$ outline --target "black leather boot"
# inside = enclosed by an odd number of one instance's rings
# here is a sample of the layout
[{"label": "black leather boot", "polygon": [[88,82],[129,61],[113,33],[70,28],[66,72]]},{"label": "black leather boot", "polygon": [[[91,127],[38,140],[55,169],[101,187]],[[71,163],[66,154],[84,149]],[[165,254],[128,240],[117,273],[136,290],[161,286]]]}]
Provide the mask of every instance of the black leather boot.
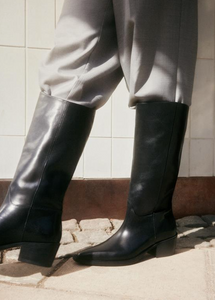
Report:
[{"label": "black leather boot", "polygon": [[25,262],[43,266],[51,266],[59,246],[61,235],[61,226],[62,204],[64,196],[84,147],[92,126],[95,110],[53,97],[41,93],[37,105],[21,157],[13,180],[9,187],[6,197],[0,211],[0,250],[21,246],[19,260]]},{"label": "black leather boot", "polygon": [[151,101],[137,104],[136,109],[136,122],[134,148],[134,153],[127,211],[125,219],[120,229],[111,237],[106,241],[96,246],[88,248],[73,254],[73,259],[79,263],[89,265],[125,265],[135,263],[141,261],[147,252],[159,257],[174,254],[177,235],[175,221],[172,211],[172,198],[178,174],[184,137],[187,121],[189,107],[185,104],[163,101]]}]

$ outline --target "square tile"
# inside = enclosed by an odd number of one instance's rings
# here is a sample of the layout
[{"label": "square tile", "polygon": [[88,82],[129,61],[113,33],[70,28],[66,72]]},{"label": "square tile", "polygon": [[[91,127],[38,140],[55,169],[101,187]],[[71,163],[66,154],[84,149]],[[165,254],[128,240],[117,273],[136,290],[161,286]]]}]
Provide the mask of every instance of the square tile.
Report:
[{"label": "square tile", "polygon": [[54,44],[54,40],[55,18],[55,0],[28,0],[27,3],[27,46],[30,47],[47,48],[51,48]]},{"label": "square tile", "polygon": [[215,22],[214,13],[214,1],[212,0],[198,0],[198,8],[199,13],[198,22],[198,32],[199,36],[198,41],[198,57],[200,58],[204,58],[213,59],[214,57],[214,43],[215,33],[214,20]]},{"label": "square tile", "polygon": [[131,170],[133,153],[133,142],[134,142],[132,138],[114,138],[112,141],[112,177],[115,178],[130,178],[131,174]]},{"label": "square tile", "polygon": [[194,84],[194,88],[191,109],[191,138],[214,138],[214,65],[213,61],[209,60],[202,59],[198,59],[196,67],[196,71]]},{"label": "square tile", "polygon": [[111,176],[111,139],[109,138],[89,138],[89,139],[85,148],[84,155],[84,177],[87,178],[110,178]]},{"label": "square tile", "polygon": [[56,24],[58,22],[62,9],[64,2],[64,0],[56,0]]},{"label": "square tile", "polygon": [[190,152],[190,176],[213,176],[213,150],[213,145],[214,143],[212,139],[211,140],[207,139],[191,139]]},{"label": "square tile", "polygon": [[185,139],[184,142],[183,148],[182,152],[181,161],[179,172],[179,177],[188,177],[189,175],[189,149],[190,151],[189,144],[189,139]]},{"label": "square tile", "polygon": [[185,134],[185,138],[189,138],[190,136],[190,122],[191,124],[190,120],[191,116],[190,117],[191,113],[191,109],[189,109],[188,119],[187,122],[187,126]]},{"label": "square tile", "polygon": [[0,135],[25,135],[25,50],[21,48],[9,47],[0,47],[0,83],[1,81],[0,96],[1,101],[0,110]]},{"label": "square tile", "polygon": [[73,176],[73,178],[83,178],[84,166],[83,155],[82,155],[79,161]]},{"label": "square tile", "polygon": [[13,178],[19,160],[21,155],[25,140],[25,137],[4,137],[0,136],[0,178],[3,179]]},{"label": "square tile", "polygon": [[129,96],[124,80],[122,80],[113,94],[112,99],[112,136],[115,137],[132,137],[134,136],[135,114],[135,109],[128,108],[128,102]]},{"label": "square tile", "polygon": [[90,136],[93,137],[111,137],[111,122],[112,118],[111,113],[111,99],[109,99],[109,100],[103,107],[99,108],[96,112],[95,118],[92,130]]},{"label": "square tile", "polygon": [[48,52],[48,50],[32,49],[28,49],[27,52],[27,93],[26,114],[26,132],[28,132],[29,128],[33,115],[36,105],[40,91],[39,80],[39,67],[42,59]]},{"label": "square tile", "polygon": [[25,44],[25,0],[0,0],[0,8],[1,6],[0,13],[0,45],[17,46],[24,46]]}]

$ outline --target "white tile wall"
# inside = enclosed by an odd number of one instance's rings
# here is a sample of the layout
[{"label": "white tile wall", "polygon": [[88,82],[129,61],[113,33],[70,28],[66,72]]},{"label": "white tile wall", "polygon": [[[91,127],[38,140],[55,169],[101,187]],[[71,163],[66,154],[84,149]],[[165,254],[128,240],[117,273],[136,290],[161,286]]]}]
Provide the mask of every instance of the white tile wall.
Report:
[{"label": "white tile wall", "polygon": [[84,160],[83,155],[82,155],[79,161],[74,174],[73,177],[78,178],[83,178],[84,176]]},{"label": "white tile wall", "polygon": [[191,139],[190,150],[190,175],[193,176],[199,176],[200,173],[201,175],[202,176],[213,176],[213,164],[214,166],[213,159],[213,148],[214,144],[212,139]]},{"label": "white tile wall", "polygon": [[25,0],[0,0],[0,45],[15,46],[24,46],[25,44]]},{"label": "white tile wall", "polygon": [[9,47],[0,47],[0,100],[0,135],[25,135],[25,51],[23,48]]},{"label": "white tile wall", "polygon": [[56,24],[60,16],[61,11],[63,6],[64,0],[56,0]]},{"label": "white tile wall", "polygon": [[112,107],[112,136],[115,137],[133,137],[134,135],[135,114],[135,110],[133,109],[128,109],[128,103],[129,97],[124,80],[122,80],[115,91],[112,97],[113,101],[112,102],[113,109]]},{"label": "white tile wall", "polygon": [[40,90],[39,86],[38,69],[40,65],[41,60],[48,51],[49,50],[33,49],[27,49],[26,58],[26,63],[27,67],[26,72],[27,76],[26,77],[26,94],[27,98],[26,105],[26,131],[27,133],[32,119],[35,108]]},{"label": "white tile wall", "polygon": [[109,138],[89,138],[84,153],[84,176],[87,178],[102,178],[100,177],[109,178],[111,177],[111,139]]},{"label": "white tile wall", "polygon": [[128,139],[122,138],[114,138],[112,142],[112,177],[115,178],[126,178],[130,177],[131,171],[132,160],[133,150],[133,139],[131,138],[126,138]]},{"label": "white tile wall", "polygon": [[55,0],[27,0],[27,47],[52,48],[54,39],[55,17]]},{"label": "white tile wall", "polygon": [[182,152],[181,163],[179,171],[179,177],[188,177],[189,175],[189,155],[190,147],[189,140],[190,139],[186,138],[185,137],[184,144]]},{"label": "white tile wall", "polygon": [[[29,126],[39,94],[38,75],[38,69],[42,56],[53,46],[54,38],[54,28],[59,18],[64,0],[0,0],[0,85],[0,178],[12,178],[14,174],[24,141],[25,136]],[[182,159],[179,176],[213,176],[215,172],[215,137],[214,132],[215,128],[214,103],[214,73],[215,69],[214,60],[215,24],[215,0],[198,0],[199,6],[199,47],[192,106],[182,155]],[[127,109],[128,95],[124,81],[122,81],[111,98],[104,107],[97,111],[95,122],[88,142],[75,173],[75,177],[98,178],[104,178],[129,177],[132,160],[133,141],[135,117],[135,110]]]},{"label": "white tile wall", "polygon": [[24,143],[25,138],[24,137],[12,136],[0,136],[0,178],[11,178],[11,175],[15,173],[16,168],[21,154]]},{"label": "white tile wall", "polygon": [[111,119],[112,121],[112,102],[110,98],[107,103],[102,107],[98,110],[96,112],[95,118],[91,134],[92,137],[111,137],[111,132],[112,124]]},{"label": "white tile wall", "polygon": [[199,38],[198,57],[201,58],[205,58],[214,59],[214,40],[215,30],[214,23],[215,19],[214,10],[214,0],[198,0],[199,6],[199,21],[198,19],[199,27]]},{"label": "white tile wall", "polygon": [[191,108],[191,138],[214,138],[214,66],[211,62],[211,60],[201,59],[197,60],[195,79],[194,83],[193,102]]}]

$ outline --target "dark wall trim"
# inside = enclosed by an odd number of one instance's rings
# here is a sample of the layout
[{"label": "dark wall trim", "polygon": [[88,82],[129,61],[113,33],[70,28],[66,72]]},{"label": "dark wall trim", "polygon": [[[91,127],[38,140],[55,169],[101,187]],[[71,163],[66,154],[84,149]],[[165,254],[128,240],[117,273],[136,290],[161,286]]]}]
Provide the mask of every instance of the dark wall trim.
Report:
[{"label": "dark wall trim", "polygon": [[[129,179],[93,179],[91,180],[72,180],[70,184],[65,197],[63,219],[65,220],[73,218],[78,220],[92,218],[112,218],[123,219],[125,214],[127,197],[129,186]],[[173,200],[173,211],[176,218],[192,215],[215,214],[215,177],[193,177],[189,178],[178,178]],[[2,203],[11,180],[0,180],[0,203]]]}]

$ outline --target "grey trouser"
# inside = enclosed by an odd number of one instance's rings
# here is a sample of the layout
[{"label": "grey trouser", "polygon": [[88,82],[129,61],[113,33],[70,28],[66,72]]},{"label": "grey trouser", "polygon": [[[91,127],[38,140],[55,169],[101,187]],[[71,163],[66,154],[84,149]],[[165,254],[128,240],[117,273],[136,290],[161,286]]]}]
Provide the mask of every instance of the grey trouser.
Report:
[{"label": "grey trouser", "polygon": [[65,0],[61,16],[57,25],[55,39],[55,45],[43,61],[40,68],[40,84],[42,92],[85,106],[99,108],[106,102],[124,75],[129,93],[129,106],[133,107],[138,102],[154,99],[185,103],[190,106],[192,93],[197,49],[197,0]]}]

